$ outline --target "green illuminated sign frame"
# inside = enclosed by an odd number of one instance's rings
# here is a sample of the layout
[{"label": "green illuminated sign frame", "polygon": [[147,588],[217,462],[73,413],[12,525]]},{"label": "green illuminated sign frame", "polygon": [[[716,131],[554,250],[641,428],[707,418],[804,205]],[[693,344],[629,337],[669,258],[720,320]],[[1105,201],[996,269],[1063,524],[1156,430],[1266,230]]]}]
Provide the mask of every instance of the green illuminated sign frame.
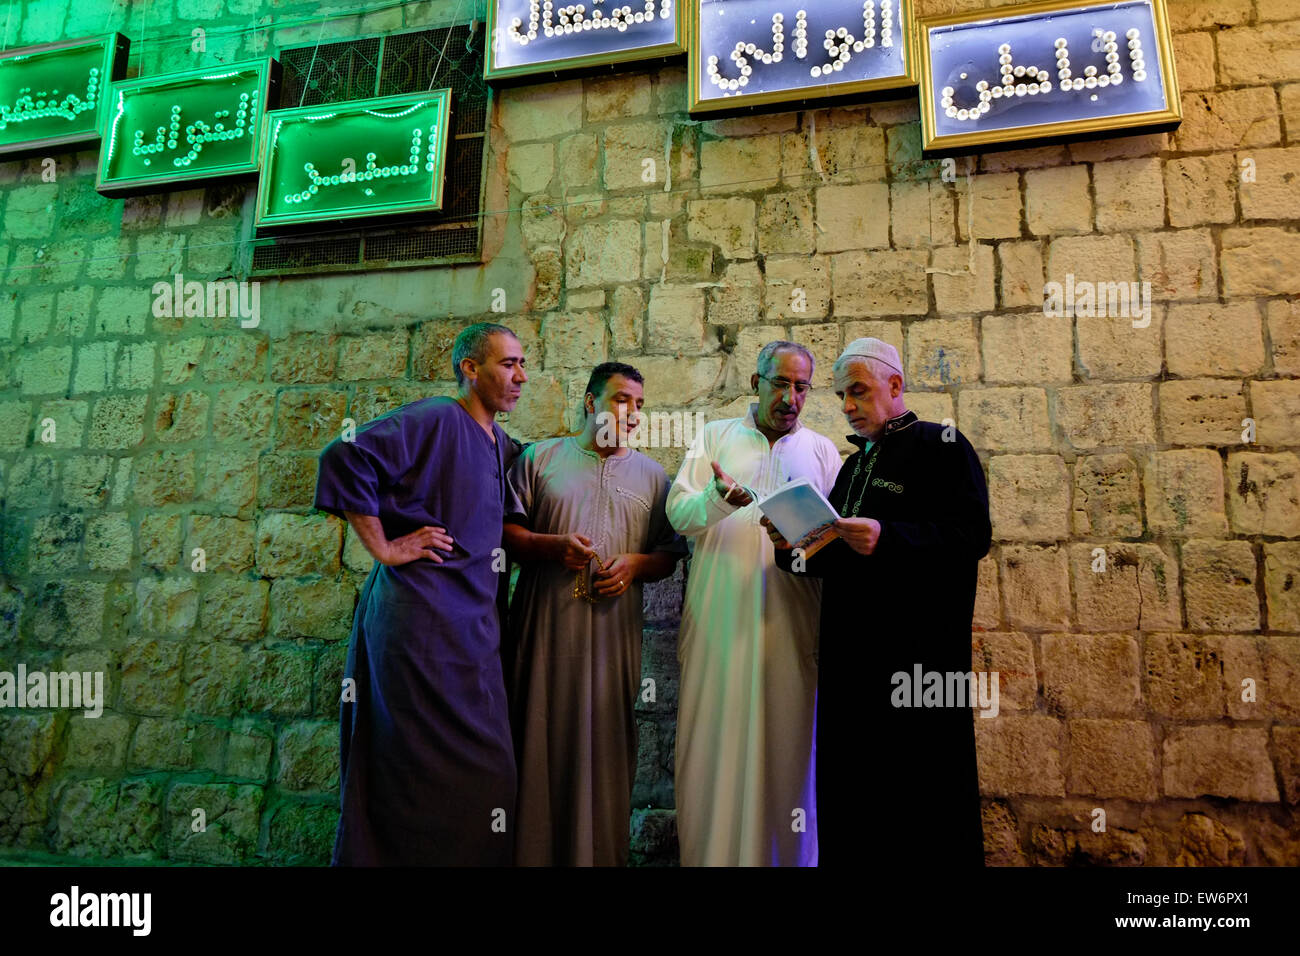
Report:
[{"label": "green illuminated sign frame", "polygon": [[[28,154],[58,147],[98,142],[107,120],[110,84],[125,76],[129,43],[126,37],[114,32],[104,36],[37,45],[0,53],[0,157]],[[53,85],[85,70],[85,97],[71,92],[56,101],[59,90]],[[30,128],[20,125],[28,122],[34,123]]]},{"label": "green illuminated sign frame", "polygon": [[[439,90],[271,111],[263,115],[255,225],[260,228],[317,222],[435,212],[441,209],[452,90]],[[316,197],[337,190],[340,199],[330,206],[307,207]],[[377,193],[389,179],[395,188],[401,180],[411,180],[409,189],[387,189],[396,196],[385,198]]]},{"label": "green illuminated sign frame", "polygon": [[114,83],[110,92],[109,114],[100,151],[96,189],[103,194],[125,194],[171,184],[255,174],[259,168],[260,121],[278,88],[280,65],[275,59],[264,57],[260,59]]}]

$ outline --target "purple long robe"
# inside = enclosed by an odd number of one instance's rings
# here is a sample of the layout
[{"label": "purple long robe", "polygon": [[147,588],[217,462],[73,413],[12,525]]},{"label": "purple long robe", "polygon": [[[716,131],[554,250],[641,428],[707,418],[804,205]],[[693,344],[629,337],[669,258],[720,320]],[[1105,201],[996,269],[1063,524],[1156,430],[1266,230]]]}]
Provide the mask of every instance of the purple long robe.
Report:
[{"label": "purple long robe", "polygon": [[345,510],[379,517],[389,540],[428,524],[447,528],[456,550],[440,564],[426,558],[395,567],[375,562],[362,590],[349,645],[345,676],[355,680],[355,702],[343,699],[340,707],[341,813],[333,855],[334,865],[510,865],[516,776],[501,663],[498,594],[502,521],[506,491],[504,477],[514,448],[505,432],[494,423],[495,444],[462,406],[452,398],[434,397],[403,406],[360,427],[352,441],[335,440],[321,455],[315,506],[342,518]]}]

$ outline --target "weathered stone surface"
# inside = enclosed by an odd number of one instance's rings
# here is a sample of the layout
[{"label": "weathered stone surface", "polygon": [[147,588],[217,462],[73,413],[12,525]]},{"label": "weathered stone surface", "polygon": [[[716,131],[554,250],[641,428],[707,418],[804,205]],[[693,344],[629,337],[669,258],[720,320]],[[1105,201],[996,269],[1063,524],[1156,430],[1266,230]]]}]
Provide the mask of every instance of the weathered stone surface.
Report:
[{"label": "weathered stone surface", "polygon": [[1300,279],[1292,266],[1300,254],[1300,236],[1278,227],[1260,227],[1256,228],[1226,228],[1221,235],[1222,251],[1220,256],[1224,293],[1228,297],[1259,295],[1294,294],[1300,290]]},{"label": "weathered stone surface", "polygon": [[925,272],[928,256],[924,250],[901,250],[903,251],[845,252],[830,256],[832,283],[836,316],[844,317],[862,317],[893,315],[924,315],[929,309],[927,276]]},{"label": "weathered stone surface", "polygon": [[1104,454],[1077,458],[1074,471],[1073,524],[1075,534],[1104,538],[1141,536],[1143,529],[1139,496],[1139,482],[1136,464],[1128,454]]},{"label": "weathered stone surface", "polygon": [[1151,725],[1143,721],[1129,721],[1083,718],[1067,721],[1070,755],[1066,786],[1069,793],[1148,801],[1157,798],[1155,746]]},{"label": "weathered stone surface", "polygon": [[814,203],[812,193],[806,189],[765,194],[759,202],[757,240],[758,250],[762,255],[777,254],[809,254],[815,251],[817,240],[814,230]]},{"label": "weathered stone surface", "polygon": [[120,663],[120,682],[121,708],[132,713],[163,715],[170,714],[180,699],[182,644],[173,641],[154,639],[137,639],[127,643],[122,652]]},{"label": "weathered stone surface", "polygon": [[1045,634],[1042,638],[1043,696],[1049,711],[1058,716],[1115,715],[1137,715],[1141,698],[1139,648],[1133,637],[1123,634]]},{"label": "weathered stone surface", "polygon": [[700,145],[700,186],[706,192],[747,193],[769,189],[777,185],[781,169],[781,138],[777,133],[759,136],[702,141]]},{"label": "weathered stone surface", "polygon": [[1230,452],[1227,460],[1228,516],[1233,533],[1274,535],[1284,537],[1300,537],[1300,458],[1293,453],[1261,454],[1246,452]]},{"label": "weathered stone surface", "polygon": [[551,138],[558,133],[575,131],[582,125],[582,80],[568,80],[561,82],[531,85],[506,91],[497,101],[499,113],[498,120],[514,142]]},{"label": "weathered stone surface", "polygon": [[1052,444],[1048,415],[1046,392],[1040,388],[963,388],[958,394],[958,415],[962,430],[975,448],[1011,452],[1030,452],[1050,449]]},{"label": "weathered stone surface", "polygon": [[130,739],[131,722],[117,714],[101,714],[97,717],[87,717],[84,712],[72,714],[68,722],[68,743],[62,766],[69,770],[122,770],[122,759],[126,757],[126,741]]},{"label": "weathered stone surface", "polygon": [[345,579],[341,583],[329,580],[311,581],[276,580],[272,585],[270,597],[271,616],[270,633],[277,638],[311,637],[326,640],[346,640],[350,634],[356,598],[355,587]]},{"label": "weathered stone surface", "polygon": [[1073,370],[1073,332],[1069,316],[1047,316],[1030,313],[1025,314],[987,315],[980,320],[984,381],[990,384],[1046,384],[1071,382]]},{"label": "weathered stone surface", "polygon": [[1107,446],[1129,446],[1155,443],[1152,388],[1146,384],[1132,383],[1100,386],[1085,385],[1063,388],[1057,392],[1056,421],[1066,443],[1076,450],[1090,450]]},{"label": "weathered stone surface", "polygon": [[1044,301],[1044,269],[1042,247],[1040,241],[1024,242],[1001,242],[997,247],[1000,276],[999,299],[1002,308],[1035,307],[1040,309]]},{"label": "weathered stone surface", "polygon": [[1258,374],[1265,360],[1260,309],[1253,300],[1220,304],[1170,306],[1165,323],[1167,367],[1172,374],[1184,377],[1209,376],[1244,377]]},{"label": "weathered stone surface", "polygon": [[337,378],[346,381],[402,378],[406,372],[410,337],[407,329],[399,329],[392,332],[345,337],[340,346]]},{"label": "weathered stone surface", "polygon": [[976,630],[995,629],[1001,626],[1002,620],[1000,596],[998,581],[998,568],[996,555],[990,553],[979,561],[977,571],[977,587],[976,600],[972,618],[972,625]]},{"label": "weathered stone surface", "polygon": [[756,242],[756,206],[753,200],[739,197],[721,199],[707,199],[688,202],[687,235],[692,241],[710,243],[718,246],[722,256],[727,259],[745,259],[754,257]]},{"label": "weathered stone surface", "polygon": [[855,185],[828,185],[816,189],[816,235],[817,251],[821,253],[838,252],[855,249],[876,249],[889,247],[889,186],[884,183],[866,183]]},{"label": "weathered stone surface", "polygon": [[91,422],[86,444],[90,449],[103,448],[118,449],[129,448],[139,444],[144,438],[144,415],[148,395],[119,395],[107,396],[96,401],[91,414]]},{"label": "weathered stone surface", "polygon": [[313,573],[332,575],[339,571],[342,540],[341,525],[324,515],[303,516],[277,513],[263,515],[257,524],[257,567],[262,574],[269,577],[287,577]]},{"label": "weathered stone surface", "polygon": [[973,634],[972,657],[972,671],[998,673],[999,711],[1034,711],[1038,685],[1037,671],[1034,659],[1033,641],[1023,633],[984,632]]},{"label": "weathered stone surface", "polygon": [[[166,826],[168,853],[172,859],[198,863],[237,864],[251,859],[256,852],[261,808],[265,794],[260,786],[224,784],[207,785],[182,783],[171,788],[166,801]],[[201,811],[206,827],[197,833],[192,826],[196,810]]]},{"label": "weathered stone surface", "polygon": [[1030,232],[1036,235],[1075,234],[1091,232],[1092,228],[1092,206],[1088,169],[1084,164],[1028,171],[1024,173],[1026,205],[1026,220]]},{"label": "weathered stone surface", "polygon": [[[273,341],[271,349],[272,365],[272,379],[289,384],[303,384],[328,382],[333,378],[336,366],[337,348],[337,336],[310,332],[293,334],[282,340]],[[427,323],[425,328],[434,323]]]},{"label": "weathered stone surface", "polygon": [[[1160,229],[1165,223],[1165,192],[1161,161],[1155,157],[1120,161],[1099,163],[1093,166],[1093,181],[1097,201],[1096,216],[1098,231],[1105,232],[1139,229]],[[1184,80],[1182,69],[1183,62],[1180,56],[1180,83]],[[1207,40],[1209,35],[1197,35]]]},{"label": "weathered stone surface", "polygon": [[973,247],[933,248],[930,270],[936,309],[941,315],[982,312],[995,308],[995,276],[993,246],[978,243]]},{"label": "weathered stone surface", "polygon": [[277,863],[287,865],[325,866],[330,862],[339,816],[337,804],[293,803],[278,803],[271,816],[268,852]]},{"label": "weathered stone surface", "polygon": [[208,582],[202,597],[199,621],[205,635],[214,638],[241,641],[253,640],[263,635],[266,630],[270,584],[266,580],[231,577],[222,575]]},{"label": "weathered stone surface", "polygon": [[1260,625],[1259,602],[1255,587],[1256,559],[1250,543],[1245,541],[1225,541],[1191,540],[1182,549],[1183,575],[1188,626],[1193,630],[1220,631],[1254,631]]},{"label": "weathered stone surface", "polygon": [[1070,553],[1076,601],[1077,625],[1084,630],[1097,631],[1128,629],[1178,628],[1181,624],[1179,573],[1176,561],[1154,544],[1116,543],[1103,548],[1092,543],[1070,545]]},{"label": "weathered stone surface", "polygon": [[633,221],[611,221],[581,225],[572,231],[566,243],[566,281],[569,288],[577,288],[635,281],[639,278],[642,246],[640,224]]},{"label": "weathered stone surface", "polygon": [[198,593],[194,575],[184,577],[162,578],[143,578],[136,583],[136,597],[140,626],[143,632],[155,634],[180,634],[189,630],[195,622],[198,604]]},{"label": "weathered stone surface", "polygon": [[995,455],[989,461],[989,502],[994,538],[1000,540],[1055,541],[1069,536],[1070,487],[1069,475],[1064,462],[1059,456],[1036,455]]},{"label": "weathered stone surface", "polygon": [[167,450],[142,453],[136,460],[134,490],[134,501],[141,506],[157,506],[180,503],[191,500],[195,489],[195,455],[193,451],[178,452]]},{"label": "weathered stone surface", "polygon": [[1223,462],[1216,452],[1206,449],[1155,452],[1146,458],[1144,481],[1147,521],[1148,527],[1154,532],[1190,537],[1213,537],[1227,535],[1227,521],[1224,509]]},{"label": "weathered stone surface", "polygon": [[1300,446],[1300,380],[1285,379],[1270,381],[1251,381],[1250,386],[1251,406],[1257,426],[1256,440],[1262,445],[1281,446]]},{"label": "weathered stone surface", "polygon": [[1166,444],[1199,446],[1240,444],[1246,407],[1241,381],[1188,380],[1160,382],[1158,396],[1161,437]]},{"label": "weathered stone surface", "polygon": [[1300,804],[1300,728],[1274,725],[1272,729],[1272,739],[1284,788],[1284,798],[1292,806]]},{"label": "weathered stone surface", "polygon": [[981,368],[979,344],[973,321],[966,319],[927,319],[913,324],[907,329],[906,379],[909,386],[940,388],[979,380]]},{"label": "weathered stone surface", "polygon": [[1144,637],[1145,702],[1153,713],[1181,719],[1205,719],[1219,717],[1224,714],[1224,687],[1220,671],[1223,659],[1223,642],[1215,637],[1178,633],[1152,633]]},{"label": "weathered stone surface", "polygon": [[1070,616],[1069,572],[1066,551],[1058,547],[1044,548],[1022,545],[1005,545],[1000,550],[1001,587],[1006,608],[1007,622],[1012,627],[1038,629],[1067,626]]},{"label": "weathered stone surface", "polygon": [[[828,315],[831,301],[831,259],[827,257],[792,257],[788,258],[768,258],[765,263],[766,275],[766,306],[764,317],[768,321],[793,318],[800,320],[824,318]],[[837,314],[841,314],[845,306],[837,301]]]},{"label": "weathered stone surface", "polygon": [[1250,801],[1277,802],[1279,796],[1267,750],[1268,732],[1262,728],[1235,728],[1220,726],[1188,726],[1171,729],[1164,740],[1163,761],[1163,787],[1166,797],[1193,798],[1205,795],[1227,797]]},{"label": "weathered stone surface", "polygon": [[[1164,307],[1152,307],[1150,324],[1139,328],[1129,318],[1106,316],[1076,316],[1074,325],[1077,332],[1079,365],[1085,379],[1094,380],[1150,379],[1160,375],[1162,369],[1165,316]],[[1138,318],[1141,326],[1145,320]]]},{"label": "weathered stone surface", "polygon": [[990,719],[977,719],[975,725],[978,767],[981,793],[993,797],[1028,794],[1063,796],[1065,791],[1060,749],[1062,724],[1054,718],[1032,715],[1008,715]]},{"label": "weathered stone surface", "polygon": [[959,239],[1018,239],[1021,233],[1022,203],[1020,189],[1020,173],[1011,173],[976,175],[968,181],[963,179],[956,184],[958,204],[956,220],[960,230]]},{"label": "weathered stone surface", "polygon": [[[346,395],[338,391],[319,389],[281,391],[275,404],[275,435],[277,450],[320,450],[342,433]],[[262,442],[265,438],[264,421],[259,393],[255,392],[246,397],[231,397],[229,419],[248,423],[234,430],[234,436],[239,440]],[[214,413],[214,432],[219,432],[220,426]]]},{"label": "weathered stone surface", "polygon": [[1184,93],[1182,97],[1183,121],[1175,135],[1178,150],[1186,152],[1225,150],[1272,145],[1280,142],[1281,131],[1274,94],[1270,88],[1257,86],[1241,89]]},{"label": "weathered stone surface", "polygon": [[117,782],[99,778],[68,781],[56,793],[58,804],[54,826],[53,850],[75,857],[144,859],[155,856],[162,848],[162,788],[159,782],[147,779]]},{"label": "weathered stone surface", "polygon": [[1241,865],[1244,861],[1246,846],[1240,834],[1204,814],[1188,813],[1180,820],[1177,832],[1180,847],[1172,864],[1179,866],[1220,866]]},{"label": "weathered stone surface", "polygon": [[1265,589],[1267,603],[1268,627],[1273,630],[1300,632],[1300,542],[1267,542],[1263,544]]},{"label": "weathered stone surface", "polygon": [[338,730],[336,722],[313,723],[299,722],[291,725],[281,733],[278,743],[279,768],[276,781],[290,791],[328,791],[337,789],[339,782],[338,747]]}]

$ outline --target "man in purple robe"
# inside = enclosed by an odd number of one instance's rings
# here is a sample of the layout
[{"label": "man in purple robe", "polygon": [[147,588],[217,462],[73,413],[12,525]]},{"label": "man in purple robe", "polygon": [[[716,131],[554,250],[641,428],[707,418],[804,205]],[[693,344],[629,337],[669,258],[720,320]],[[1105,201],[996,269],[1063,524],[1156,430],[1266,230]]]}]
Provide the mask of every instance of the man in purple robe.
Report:
[{"label": "man in purple robe", "polygon": [[452,360],[460,391],[456,397],[434,397],[407,404],[360,427],[352,440],[337,439],[322,452],[315,506],[347,520],[376,562],[363,586],[351,634],[340,706],[341,813],[333,854],[333,865],[510,865],[516,774],[500,656],[499,579],[506,566],[501,544],[507,473],[515,447],[493,417],[514,407],[527,380],[521,344],[506,326],[480,322],[461,331],[454,344]]}]

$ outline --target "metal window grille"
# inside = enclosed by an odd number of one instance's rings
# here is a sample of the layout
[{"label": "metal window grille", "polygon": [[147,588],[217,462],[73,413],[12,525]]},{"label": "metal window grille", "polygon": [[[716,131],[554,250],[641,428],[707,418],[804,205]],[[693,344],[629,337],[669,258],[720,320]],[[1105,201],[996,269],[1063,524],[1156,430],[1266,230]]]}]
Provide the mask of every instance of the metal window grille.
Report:
[{"label": "metal window grille", "polygon": [[462,24],[443,28],[284,49],[278,54],[282,65],[281,106],[313,105],[448,87],[452,90],[452,116],[442,211],[422,221],[389,226],[373,225],[326,235],[284,235],[251,240],[251,275],[274,275],[307,272],[356,271],[476,261],[480,257],[489,89],[483,77],[485,29]]}]

